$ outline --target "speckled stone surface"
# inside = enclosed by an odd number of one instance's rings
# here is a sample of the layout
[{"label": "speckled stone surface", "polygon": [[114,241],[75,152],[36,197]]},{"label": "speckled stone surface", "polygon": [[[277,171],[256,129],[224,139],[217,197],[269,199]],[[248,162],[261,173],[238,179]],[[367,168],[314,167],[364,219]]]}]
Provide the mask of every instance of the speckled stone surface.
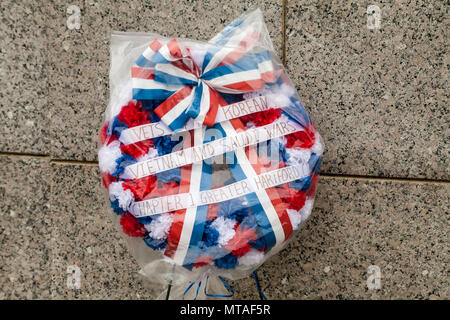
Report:
[{"label": "speckled stone surface", "polygon": [[[53,235],[51,241],[53,250],[52,273],[52,298],[57,299],[154,299],[163,289],[153,284],[149,285],[138,276],[139,267],[125,247],[125,243],[110,218],[112,212],[108,209],[106,196],[103,192],[97,166],[79,166],[56,164],[52,166],[51,204]],[[71,266],[77,266],[81,273],[79,289],[72,289],[67,286],[67,280],[70,275],[67,270]]]},{"label": "speckled stone surface", "polygon": [[[269,299],[446,299],[450,299],[450,281],[448,276],[449,246],[448,235],[449,231],[450,186],[446,184],[434,184],[375,181],[335,178],[322,178],[319,185],[318,193],[313,214],[292,242],[281,252],[267,261],[258,271],[262,289]],[[253,279],[234,282],[234,288],[240,299],[259,298]],[[368,290],[367,283],[368,276],[367,271],[370,265],[379,266],[381,274],[381,289]]]},{"label": "speckled stone surface", "polygon": [[68,3],[64,1],[57,1],[47,5],[49,20],[53,22],[48,28],[49,54],[48,73],[52,75],[49,80],[51,116],[50,137],[52,141],[51,155],[55,158],[64,159],[95,160],[97,155],[97,135],[108,100],[109,45],[110,35],[113,30],[130,31],[153,32],[168,36],[188,37],[201,40],[207,40],[221,30],[225,24],[241,15],[244,11],[259,4],[265,15],[266,22],[275,46],[281,55],[282,49],[282,10],[281,1],[192,1],[131,1],[86,1],[79,5],[81,12],[81,29],[69,30],[65,24],[69,15],[65,13]]},{"label": "speckled stone surface", "polygon": [[[378,2],[382,12],[381,30],[368,30],[366,26],[368,1],[340,2],[287,1],[287,70],[325,140],[326,148],[322,171],[336,175],[321,178],[313,216],[284,250],[267,261],[258,271],[263,292],[271,299],[450,299],[450,279],[448,275],[450,184],[431,180],[449,180],[448,77],[448,20],[443,2]],[[95,163],[59,161],[49,159],[96,160],[97,133],[108,98],[109,38],[111,30],[148,31],[207,40],[226,23],[253,5],[260,4],[277,51],[282,53],[282,1],[127,1],[99,2],[86,0],[79,3],[56,0],[43,4],[30,1],[2,2],[0,25],[0,80],[2,88],[0,99],[3,124],[0,152],[15,153],[11,156],[0,155],[0,299],[153,299],[166,288],[145,282],[138,274],[139,268],[112,222]],[[236,293],[235,298],[259,299],[252,277],[238,281],[230,281]],[[68,4],[77,4],[81,9],[81,30],[69,30],[66,25]],[[369,290],[367,286],[367,268],[372,265],[379,266],[381,274],[381,290]],[[81,289],[70,289],[67,284],[69,266],[77,266],[81,272]],[[358,178],[340,175],[382,176],[388,179]],[[16,153],[49,155],[44,157],[20,155]]]},{"label": "speckled stone surface", "polygon": [[393,177],[415,177],[448,180],[450,176],[450,146],[448,85],[448,8],[444,1],[376,1],[381,10],[381,30],[371,30],[367,28],[367,6],[375,3],[371,1],[322,2],[310,1],[288,1],[286,25],[286,45],[288,73],[292,78],[306,107],[310,112],[325,140],[326,150],[324,158],[323,171],[328,173]]},{"label": "speckled stone surface", "polygon": [[48,74],[45,72],[46,52],[45,28],[46,18],[41,6],[33,1],[1,1],[0,6],[0,105],[0,116],[2,120],[2,125],[0,131],[0,151],[40,154],[48,154],[50,150],[47,130],[48,126],[47,90],[46,82]]},{"label": "speckled stone surface", "polygon": [[53,224],[49,214],[49,195],[50,185],[49,162],[47,158],[12,157],[0,156],[0,274],[0,299],[47,299],[51,297],[51,279],[50,274],[51,250],[48,245]]},{"label": "speckled stone surface", "polygon": [[[450,298],[448,274],[449,246],[448,238],[450,185],[442,183],[414,183],[402,181],[351,179],[323,177],[320,181],[314,212],[303,228],[283,251],[268,260],[258,271],[264,293],[271,299],[404,299],[408,298],[423,299]],[[2,275],[0,282],[2,298],[53,299],[153,299],[164,290],[161,286],[147,283],[138,275],[139,267],[126,248],[124,240],[110,220],[111,211],[106,204],[97,167],[93,165],[49,164],[47,159],[16,158],[0,157],[2,183],[0,191],[6,200],[2,204],[0,241],[2,245],[0,267]],[[238,281],[230,281],[236,293],[235,298],[258,299],[252,277]],[[367,289],[367,268],[371,265],[379,266],[381,273],[381,290]],[[81,272],[81,289],[69,289],[67,283],[69,266],[78,266]]]}]

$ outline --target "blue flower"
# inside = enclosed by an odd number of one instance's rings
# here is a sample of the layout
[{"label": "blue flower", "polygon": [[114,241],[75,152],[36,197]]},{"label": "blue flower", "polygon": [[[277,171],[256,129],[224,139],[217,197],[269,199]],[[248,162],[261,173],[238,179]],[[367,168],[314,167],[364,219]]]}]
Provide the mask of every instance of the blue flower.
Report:
[{"label": "blue flower", "polygon": [[204,245],[206,248],[214,246],[216,246],[218,243],[219,236],[219,232],[211,225],[212,221],[206,221],[205,226],[202,240],[203,240]]},{"label": "blue flower", "polygon": [[255,229],[257,226],[257,222],[256,217],[252,214],[247,216],[242,220],[241,225],[241,227],[247,227],[245,228]]},{"label": "blue flower", "polygon": [[139,223],[146,225],[146,224],[150,224],[152,222],[153,218],[150,216],[147,216],[143,217],[138,217],[137,219]]},{"label": "blue flower", "polygon": [[117,199],[113,201],[109,201],[111,202],[111,207],[116,214],[119,215],[126,213],[128,211],[124,211],[119,205],[119,200]]},{"label": "blue flower", "polygon": [[252,248],[259,250],[265,248],[266,246],[266,242],[264,237],[258,237],[256,241],[249,241],[249,245],[250,244]]},{"label": "blue flower", "polygon": [[309,166],[312,173],[314,173],[318,174],[320,171],[320,169],[322,161],[321,157],[316,154],[317,153],[312,153],[309,160]]},{"label": "blue flower", "polygon": [[219,205],[219,209],[218,216],[222,216],[227,217],[231,219],[237,220],[239,223],[249,214],[249,210],[247,206],[244,206],[245,200],[245,198],[241,197],[242,198],[237,198],[222,202]]},{"label": "blue flower", "polygon": [[158,151],[159,156],[162,156],[171,153],[174,147],[179,143],[181,143],[177,140],[173,141],[172,139],[172,135],[168,135],[166,136],[165,136],[153,138],[154,144]]},{"label": "blue flower", "polygon": [[285,146],[280,143],[279,142],[280,157],[280,161],[283,161],[285,164],[289,158],[289,156],[287,152],[286,153],[286,149]]},{"label": "blue flower", "polygon": [[126,166],[136,163],[136,161],[132,156],[127,154],[123,154],[122,156],[117,159],[116,160],[117,165],[116,167],[116,171],[111,175],[116,177],[118,176],[124,171]]},{"label": "blue flower", "polygon": [[215,264],[218,268],[225,269],[234,269],[236,266],[238,261],[236,257],[234,255],[230,254],[227,255],[221,258],[215,260]]},{"label": "blue flower", "polygon": [[290,183],[289,187],[301,191],[305,191],[309,189],[312,183],[311,177],[309,176],[306,177],[301,179],[299,179],[294,181]]},{"label": "blue flower", "polygon": [[257,228],[256,231],[257,236],[257,240],[255,241],[249,241],[249,245],[250,244],[252,248],[259,250],[263,249],[267,247],[267,244],[264,236],[264,232],[259,228]]},{"label": "blue flower", "polygon": [[[152,116],[151,122],[152,120],[152,122],[156,122],[160,121],[159,117],[154,113],[154,109],[155,109],[161,104],[165,101],[163,100],[141,100],[142,108],[146,110],[151,112]],[[155,121],[154,120],[154,116],[158,119]]]},{"label": "blue flower", "polygon": [[162,250],[166,247],[167,243],[167,239],[156,239],[152,238],[148,233],[143,238],[145,243],[151,248],[155,250]]},{"label": "blue flower", "polygon": [[108,127],[107,132],[108,136],[116,135],[120,136],[121,132],[126,129],[128,128],[128,126],[118,120],[118,117],[115,117],[111,125],[109,126]]},{"label": "blue flower", "polygon": [[237,221],[240,223],[244,218],[248,216],[249,212],[248,208],[240,208],[242,209],[234,210],[229,216],[229,218]]}]

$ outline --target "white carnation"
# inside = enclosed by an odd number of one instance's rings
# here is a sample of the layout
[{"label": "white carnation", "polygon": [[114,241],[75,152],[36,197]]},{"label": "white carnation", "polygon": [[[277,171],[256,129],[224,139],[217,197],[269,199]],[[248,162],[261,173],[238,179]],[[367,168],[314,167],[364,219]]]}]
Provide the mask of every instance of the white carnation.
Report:
[{"label": "white carnation", "polygon": [[268,99],[270,103],[270,105],[274,105],[279,108],[283,108],[291,104],[290,97],[294,95],[296,93],[295,92],[294,88],[289,85],[285,84],[280,85],[282,86],[275,85],[277,86],[271,86],[270,88],[270,92],[268,92]]},{"label": "white carnation", "polygon": [[297,211],[292,209],[288,209],[286,210],[289,216],[293,229],[294,230],[298,230],[298,228],[300,224],[302,221],[302,217],[300,211]]},{"label": "white carnation", "polygon": [[289,96],[287,96],[283,94],[277,93],[273,93],[268,96],[268,103],[271,107],[272,106],[279,108],[283,108],[289,105],[290,103],[290,101]]},{"label": "white carnation", "polygon": [[158,150],[155,148],[149,148],[149,151],[147,153],[136,158],[137,162],[140,162],[152,159],[158,156]]},{"label": "white carnation", "polygon": [[123,155],[120,149],[120,142],[116,140],[112,142],[108,145],[103,145],[100,149],[98,153],[98,158],[100,170],[107,173],[112,174],[115,172],[117,164],[116,160]]},{"label": "white carnation", "polygon": [[302,220],[302,222],[306,220],[310,215],[312,211],[313,207],[314,201],[313,199],[307,199],[305,202],[305,204],[301,209],[299,212],[301,216]]},{"label": "white carnation", "polygon": [[287,165],[299,165],[303,164],[308,163],[309,160],[311,155],[311,151],[307,149],[295,148],[286,148],[286,152],[288,155]]},{"label": "white carnation", "polygon": [[251,249],[248,253],[240,258],[239,259],[239,265],[243,265],[250,266],[259,264],[263,259],[264,257],[264,252],[259,251],[255,249]]},{"label": "white carnation", "polygon": [[321,156],[324,148],[322,143],[321,142],[322,139],[321,139],[320,135],[316,130],[315,135],[315,141],[313,145],[310,150],[311,150],[311,152],[315,153],[319,156]]},{"label": "white carnation", "polygon": [[145,225],[145,227],[151,237],[157,239],[163,239],[167,238],[168,235],[173,221],[173,214],[168,213],[164,213],[162,214],[161,214],[149,224]]},{"label": "white carnation", "polygon": [[127,211],[130,205],[134,202],[134,198],[133,193],[129,190],[124,190],[123,187],[122,182],[112,182],[109,187],[109,196],[111,201],[119,200],[119,205],[122,209]]},{"label": "white carnation", "polygon": [[280,86],[279,90],[286,96],[290,96],[289,97],[294,95],[295,94],[295,90],[292,86],[285,83],[284,83]]},{"label": "white carnation", "polygon": [[234,237],[235,233],[234,227],[236,223],[236,221],[234,220],[222,217],[218,217],[212,224],[212,225],[219,233],[219,237],[218,242],[220,246],[225,246],[228,241]]}]

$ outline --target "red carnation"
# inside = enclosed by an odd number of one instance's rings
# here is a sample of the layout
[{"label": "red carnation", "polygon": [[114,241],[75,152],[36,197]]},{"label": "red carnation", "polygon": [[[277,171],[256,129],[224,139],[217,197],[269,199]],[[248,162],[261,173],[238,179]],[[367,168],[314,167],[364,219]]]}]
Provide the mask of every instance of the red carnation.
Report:
[{"label": "red carnation", "polygon": [[149,114],[145,110],[141,111],[141,102],[130,101],[127,106],[123,106],[118,116],[118,120],[123,123],[129,127],[132,127],[144,124],[150,123],[149,119]]},{"label": "red carnation", "polygon": [[257,241],[257,236],[254,230],[250,228],[244,227],[242,228],[240,224],[236,227],[236,233],[230,241],[226,245],[226,249],[232,252],[232,254],[238,257],[245,255],[251,248],[249,241]]},{"label": "red carnation", "polygon": [[308,149],[312,147],[314,143],[315,139],[314,131],[313,131],[311,127],[309,127],[302,131],[297,132],[287,135],[286,136],[287,141],[286,146],[288,148],[296,147]]},{"label": "red carnation", "polygon": [[299,191],[293,188],[289,188],[289,183],[287,183],[277,188],[278,193],[281,199],[288,204],[288,208],[290,209],[299,210],[304,206],[306,199],[306,193],[303,191]]},{"label": "red carnation", "polygon": [[267,110],[247,115],[240,118],[240,119],[246,126],[248,122],[253,122],[257,127],[262,126],[269,124],[273,122],[281,116],[281,109],[276,109],[272,108]]},{"label": "red carnation", "polygon": [[316,187],[318,183],[319,175],[315,174],[311,177],[312,182],[310,187],[307,191],[307,194],[306,192],[307,197],[315,197]]},{"label": "red carnation", "polygon": [[105,144],[105,142],[107,139],[108,122],[106,122],[104,126],[101,129],[99,133],[100,139],[102,144]]},{"label": "red carnation", "polygon": [[138,222],[136,218],[131,214],[130,213],[126,213],[121,215],[120,222],[123,228],[123,232],[128,235],[134,237],[144,237],[146,230],[144,226]]},{"label": "red carnation", "polygon": [[289,203],[288,207],[289,209],[293,209],[297,211],[301,209],[304,205],[306,200],[306,196],[305,192],[301,191],[295,191],[293,196],[289,197],[287,200],[288,204]]},{"label": "red carnation", "polygon": [[232,254],[237,257],[241,257],[247,254],[251,249],[251,245],[248,243],[243,246],[232,251]]},{"label": "red carnation", "polygon": [[156,176],[148,176],[146,177],[134,180],[127,181],[123,183],[123,186],[124,190],[131,190],[136,200],[139,201],[143,200],[146,195],[147,195],[154,190],[157,186],[157,181]]},{"label": "red carnation", "polygon": [[107,189],[108,189],[110,184],[113,182],[117,181],[116,177],[111,176],[113,175],[107,174],[102,174],[102,178],[103,186]]},{"label": "red carnation", "polygon": [[145,154],[148,153],[150,147],[153,147],[153,142],[150,138],[149,140],[140,141],[136,143],[127,145],[121,145],[121,149],[122,153],[130,154],[133,158],[137,159],[136,158]]},{"label": "red carnation", "polygon": [[277,191],[280,198],[284,200],[294,196],[295,189],[289,187],[289,183],[285,183],[277,187]]}]

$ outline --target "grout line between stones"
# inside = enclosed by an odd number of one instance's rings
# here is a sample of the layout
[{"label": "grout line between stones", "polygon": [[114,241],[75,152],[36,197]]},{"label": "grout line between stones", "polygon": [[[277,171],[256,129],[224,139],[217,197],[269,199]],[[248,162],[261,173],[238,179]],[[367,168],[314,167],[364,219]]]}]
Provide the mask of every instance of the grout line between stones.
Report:
[{"label": "grout line between stones", "polygon": [[82,161],[78,160],[62,159],[51,159],[50,162],[51,163],[58,165],[75,165],[94,166],[98,166],[98,161]]},{"label": "grout line between stones", "polygon": [[23,158],[50,158],[50,156],[45,154],[39,154],[27,153],[9,152],[0,152],[0,156],[16,157]]},{"label": "grout line between stones", "polygon": [[342,179],[362,181],[367,181],[390,182],[400,182],[417,184],[421,184],[425,183],[430,184],[450,184],[450,180],[438,180],[418,178],[413,178],[391,177],[382,177],[372,176],[354,175],[350,175],[342,174],[344,175],[324,173],[319,173],[320,178],[331,179]]},{"label": "grout line between stones", "polygon": [[[335,178],[338,179],[344,179],[362,181],[396,182],[413,183],[418,184],[422,183],[435,184],[441,184],[445,185],[450,184],[450,180],[441,180],[418,178],[389,177],[366,176],[362,175],[336,174],[328,173],[324,172],[320,174],[320,178],[329,179]],[[4,152],[0,152],[0,156],[4,156],[22,158],[42,158],[49,159],[49,162],[56,165],[70,165],[93,166],[98,166],[98,161],[86,161],[66,159],[51,159],[50,155],[36,154],[20,153]]]}]

